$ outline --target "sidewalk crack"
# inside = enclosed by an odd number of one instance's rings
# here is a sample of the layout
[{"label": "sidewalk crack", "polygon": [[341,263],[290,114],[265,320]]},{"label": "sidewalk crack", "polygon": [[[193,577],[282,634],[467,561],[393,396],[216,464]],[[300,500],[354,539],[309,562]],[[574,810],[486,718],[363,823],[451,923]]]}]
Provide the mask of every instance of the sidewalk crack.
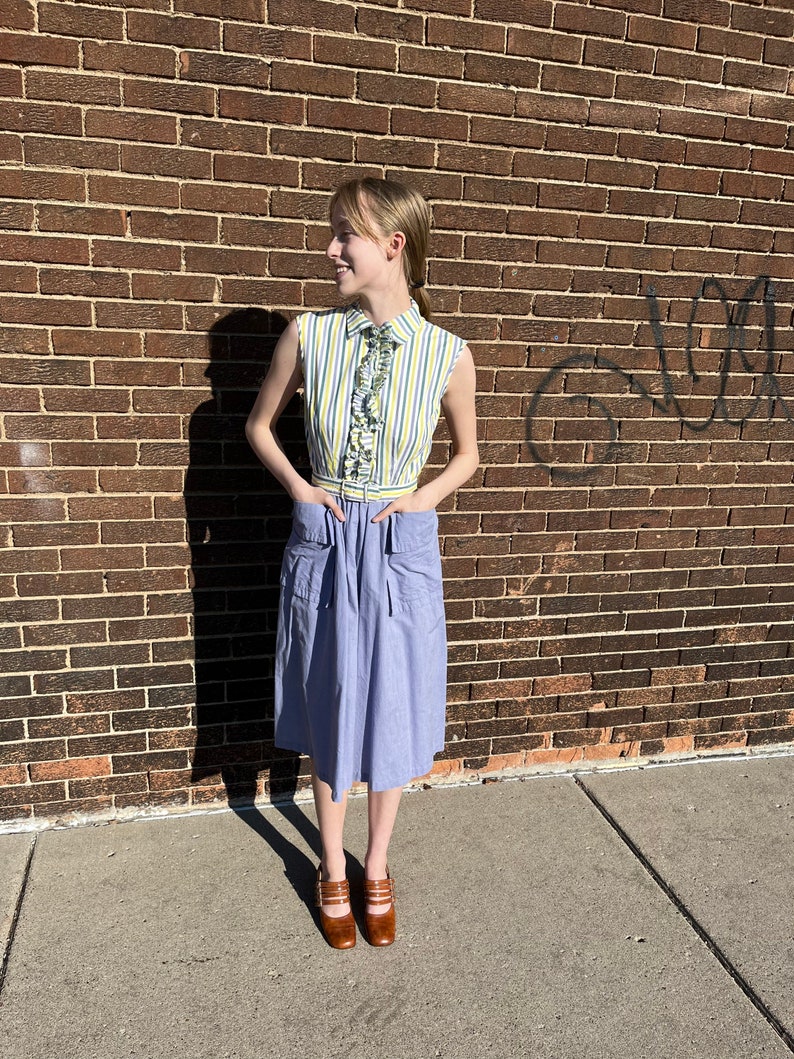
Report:
[{"label": "sidewalk crack", "polygon": [[28,853],[23,874],[22,882],[19,890],[6,941],[3,950],[0,968],[0,996],[1,996],[9,963],[14,940],[29,879],[34,853],[37,845],[38,835],[34,834]]},{"label": "sidewalk crack", "polygon": [[722,966],[728,974],[770,1026],[789,1051],[794,1055],[794,1037],[769,1008],[743,975],[687,907],[683,900],[663,877],[648,858],[582,780],[578,775],[573,775],[575,783],[628,848]]}]

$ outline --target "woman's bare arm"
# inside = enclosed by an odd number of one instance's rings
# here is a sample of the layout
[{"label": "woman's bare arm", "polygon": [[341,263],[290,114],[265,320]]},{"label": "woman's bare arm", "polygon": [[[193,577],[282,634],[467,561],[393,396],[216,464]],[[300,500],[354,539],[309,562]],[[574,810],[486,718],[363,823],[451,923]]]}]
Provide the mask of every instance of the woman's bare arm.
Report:
[{"label": "woman's bare arm", "polygon": [[282,412],[301,384],[302,380],[297,325],[292,320],[277,343],[271,364],[246,424],[246,436],[258,458],[284,487],[293,500],[322,504],[331,508],[340,520],[344,520],[343,513],[331,496],[324,490],[307,483],[291,464],[276,433],[276,425]]}]

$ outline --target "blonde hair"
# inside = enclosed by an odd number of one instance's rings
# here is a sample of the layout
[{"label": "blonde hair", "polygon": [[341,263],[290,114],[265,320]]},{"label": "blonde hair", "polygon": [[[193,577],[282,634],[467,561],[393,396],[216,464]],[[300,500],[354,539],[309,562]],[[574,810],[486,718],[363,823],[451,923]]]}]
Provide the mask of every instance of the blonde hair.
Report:
[{"label": "blonde hair", "polygon": [[358,233],[376,241],[397,231],[403,232],[406,240],[402,255],[403,270],[406,281],[422,315],[429,320],[431,315],[430,299],[424,287],[430,228],[430,209],[424,198],[415,190],[396,181],[366,177],[345,182],[335,190],[329,205],[329,217],[338,206]]}]

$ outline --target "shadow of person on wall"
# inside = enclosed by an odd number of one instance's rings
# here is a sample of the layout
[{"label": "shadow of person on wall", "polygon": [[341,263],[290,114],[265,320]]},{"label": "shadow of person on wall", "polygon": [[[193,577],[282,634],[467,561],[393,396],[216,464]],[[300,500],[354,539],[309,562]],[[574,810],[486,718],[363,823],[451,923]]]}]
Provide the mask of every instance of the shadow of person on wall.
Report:
[{"label": "shadow of person on wall", "polygon": [[[273,675],[281,559],[291,526],[291,500],[284,490],[263,468],[246,441],[244,425],[287,319],[279,314],[253,308],[232,311],[214,324],[209,333],[209,366],[206,372],[213,394],[192,413],[189,430],[189,464],[185,484],[185,499],[191,557],[196,679],[196,741],[191,763],[195,803],[216,801],[220,797],[283,858],[287,876],[300,893],[314,877],[314,864],[254,806],[255,796],[266,793],[318,856],[320,847],[317,829],[294,801],[295,792],[308,786],[307,763],[294,753],[277,750],[273,743]],[[308,466],[299,401],[295,397],[279,421],[279,436],[296,467]]]}]

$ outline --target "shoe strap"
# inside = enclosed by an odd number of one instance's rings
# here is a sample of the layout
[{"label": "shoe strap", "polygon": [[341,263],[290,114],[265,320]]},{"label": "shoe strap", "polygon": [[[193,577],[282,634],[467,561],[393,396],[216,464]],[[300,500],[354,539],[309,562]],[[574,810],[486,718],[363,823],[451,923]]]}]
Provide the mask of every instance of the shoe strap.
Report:
[{"label": "shoe strap", "polygon": [[367,903],[373,905],[389,904],[394,902],[395,896],[394,880],[390,877],[382,880],[364,880],[364,890],[365,898]]},{"label": "shoe strap", "polygon": [[340,905],[350,902],[349,881],[346,879],[342,881],[327,881],[317,880],[315,888],[316,905]]}]

